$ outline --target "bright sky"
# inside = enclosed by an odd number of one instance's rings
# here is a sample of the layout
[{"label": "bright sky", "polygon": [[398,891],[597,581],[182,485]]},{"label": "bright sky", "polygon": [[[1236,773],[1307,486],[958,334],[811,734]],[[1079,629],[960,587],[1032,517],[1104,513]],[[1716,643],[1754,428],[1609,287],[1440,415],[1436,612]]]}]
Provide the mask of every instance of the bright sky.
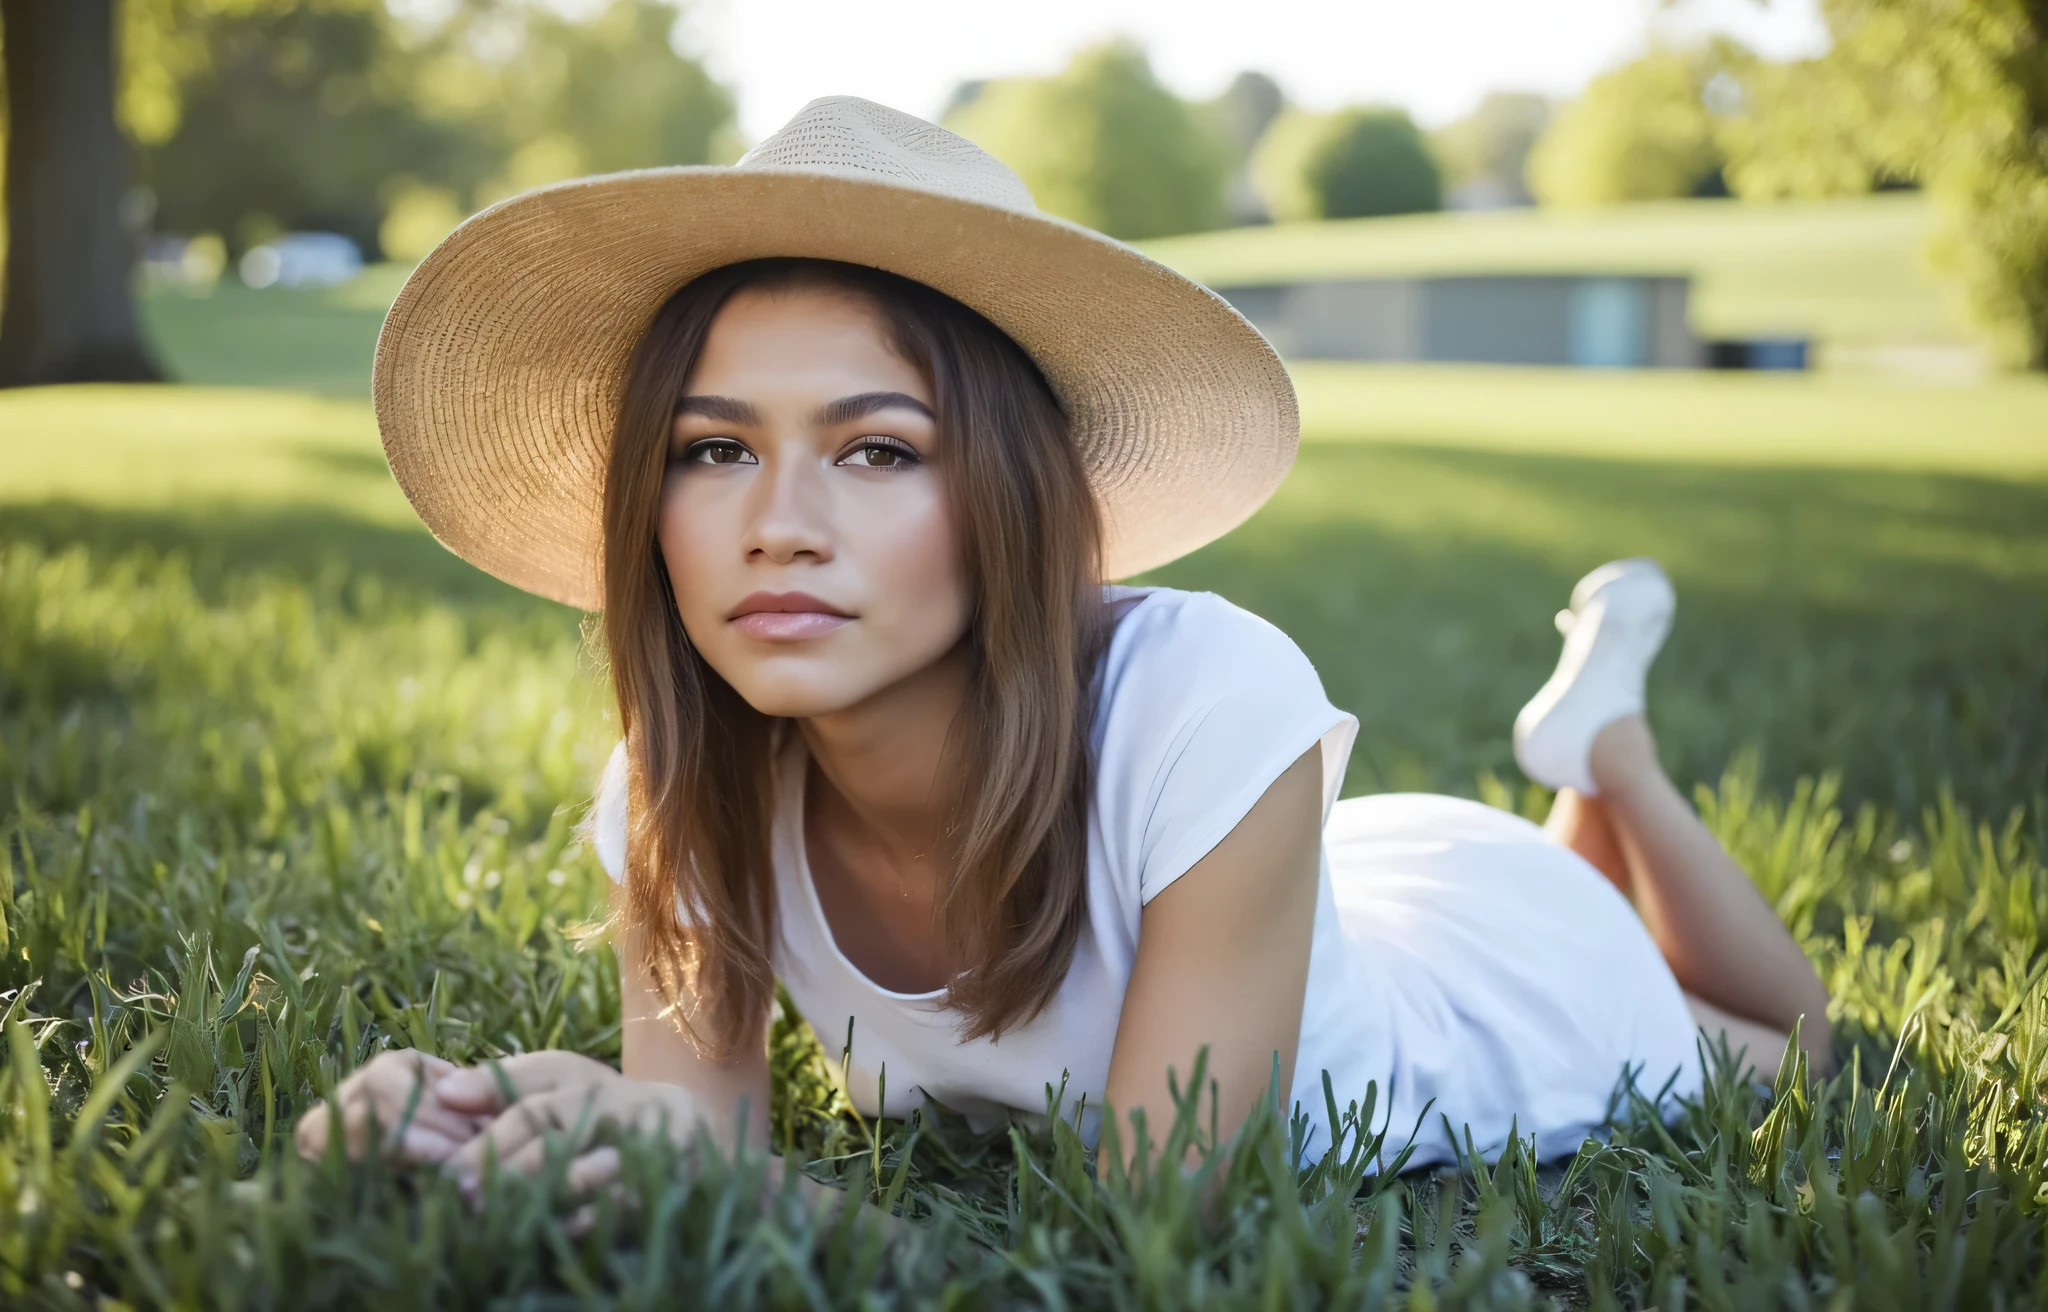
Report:
[{"label": "bright sky", "polygon": [[1640,50],[1654,29],[1679,37],[1706,30],[1731,32],[1772,57],[1817,53],[1826,38],[1813,0],[1253,0],[694,0],[685,39],[739,95],[741,128],[751,141],[767,135],[815,95],[853,93],[923,116],[934,116],[961,79],[1055,72],[1075,48],[1115,33],[1134,36],[1146,47],[1161,77],[1186,97],[1213,96],[1242,68],[1273,74],[1295,102],[1319,109],[1357,101],[1399,104],[1431,126],[1459,117],[1490,89],[1521,89],[1570,96],[1595,74]]}]

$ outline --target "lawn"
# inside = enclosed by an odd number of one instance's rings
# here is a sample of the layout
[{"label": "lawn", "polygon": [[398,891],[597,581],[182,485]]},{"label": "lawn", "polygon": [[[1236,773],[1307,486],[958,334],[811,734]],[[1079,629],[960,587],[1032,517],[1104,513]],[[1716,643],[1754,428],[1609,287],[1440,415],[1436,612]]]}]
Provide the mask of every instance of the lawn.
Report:
[{"label": "lawn", "polygon": [[181,381],[300,389],[335,395],[366,396],[377,331],[409,268],[378,264],[344,286],[328,289],[247,288],[229,277],[202,295],[164,289],[146,298],[142,307],[145,324],[169,373]]},{"label": "lawn", "polygon": [[1850,200],[1765,205],[1730,201],[1675,201],[1598,210],[1510,209],[1242,228],[1144,243],[1149,255],[1211,286],[1253,285],[1306,279],[1540,273],[1690,274],[1694,278],[1692,310],[1695,329],[1703,338],[1802,335],[1845,346],[1967,344],[1970,338],[1953,296],[1928,266],[1925,247],[1933,211],[1918,194],[1888,194]]},{"label": "lawn", "polygon": [[[2048,802],[2048,471],[2039,387],[1880,391],[1807,379],[1595,378],[1484,370],[1302,370],[1308,441],[1292,478],[1260,516],[1157,578],[1217,590],[1275,620],[1310,652],[1333,698],[1364,721],[1346,791],[1433,787],[1540,811],[1509,757],[1508,720],[1556,655],[1549,619],[1578,573],[1613,554],[1655,553],[1677,580],[1681,611],[1651,691],[1665,759],[1801,938],[1837,997],[1845,1074],[1761,1090],[1724,1080],[1670,1130],[1620,1114],[1614,1136],[1542,1171],[1519,1152],[1465,1173],[1367,1175],[1357,1152],[1295,1167],[1283,1125],[1254,1126],[1233,1154],[1196,1145],[1215,1183],[1091,1172],[1070,1133],[1026,1118],[1016,1134],[976,1138],[940,1115],[869,1128],[837,1111],[824,1054],[794,1022],[777,1028],[777,1142],[830,1177],[922,1218],[898,1237],[757,1194],[756,1166],[636,1154],[629,1199],[577,1238],[547,1181],[500,1180],[475,1218],[440,1181],[295,1159],[284,1136],[299,1107],[382,1045],[415,1044],[461,1060],[552,1045],[617,1056],[616,964],[587,932],[604,883],[572,831],[609,741],[603,692],[573,613],[483,579],[421,531],[383,470],[360,378],[378,299],[362,287],[268,303],[241,291],[149,308],[184,376],[218,384],[280,376],[318,393],[211,387],[0,392],[0,1006],[10,1047],[0,1134],[0,1303],[60,1307],[121,1306],[770,1305],[1972,1307],[2040,1301],[2047,1199],[2048,878],[2039,861]],[[289,331],[321,344],[324,361],[249,353]],[[1174,1133],[1199,1140],[1204,1118],[1190,1105]]]}]

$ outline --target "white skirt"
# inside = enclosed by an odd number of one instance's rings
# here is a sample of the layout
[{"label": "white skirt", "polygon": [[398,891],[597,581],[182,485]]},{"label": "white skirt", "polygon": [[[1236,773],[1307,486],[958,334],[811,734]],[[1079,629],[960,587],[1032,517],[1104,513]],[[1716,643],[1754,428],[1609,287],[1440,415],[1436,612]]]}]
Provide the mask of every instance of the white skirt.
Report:
[{"label": "white skirt", "polygon": [[1422,1119],[1412,1166],[1453,1159],[1448,1131],[1492,1160],[1515,1133],[1548,1158],[1571,1153],[1607,1120],[1626,1070],[1645,1097],[1693,1095],[1701,1085],[1695,1022],[1665,960],[1625,897],[1590,864],[1527,820],[1478,802],[1427,794],[1383,794],[1339,801],[1326,828],[1325,847],[1344,952],[1342,997],[1310,998],[1296,1070],[1330,1067],[1342,1104],[1376,1078],[1381,1093],[1374,1129],[1386,1124],[1391,1155]]}]

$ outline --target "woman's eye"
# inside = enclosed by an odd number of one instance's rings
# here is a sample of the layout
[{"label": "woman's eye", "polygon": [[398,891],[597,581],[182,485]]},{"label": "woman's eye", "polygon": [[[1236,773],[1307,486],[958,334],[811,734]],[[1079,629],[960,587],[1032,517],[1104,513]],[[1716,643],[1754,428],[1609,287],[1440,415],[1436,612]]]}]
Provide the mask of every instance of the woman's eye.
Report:
[{"label": "woman's eye", "polygon": [[747,463],[758,463],[752,453],[739,442],[729,439],[702,439],[692,444],[684,451],[682,459],[688,462],[721,465],[729,465]]},{"label": "woman's eye", "polygon": [[837,463],[860,468],[887,469],[901,469],[920,463],[921,458],[908,444],[893,440],[868,439]]}]

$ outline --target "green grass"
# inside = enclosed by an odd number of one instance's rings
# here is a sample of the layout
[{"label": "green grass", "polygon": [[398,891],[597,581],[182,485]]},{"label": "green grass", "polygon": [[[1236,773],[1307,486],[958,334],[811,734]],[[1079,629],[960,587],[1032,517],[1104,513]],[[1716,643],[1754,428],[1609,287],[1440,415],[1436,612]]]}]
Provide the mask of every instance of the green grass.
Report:
[{"label": "green grass", "polygon": [[1833,468],[1983,475],[2002,480],[2048,480],[2048,378],[2015,375],[1967,386],[1938,386],[1827,374],[1575,370],[1459,365],[1378,365],[1299,361],[1290,366],[1300,396],[1304,436],[1309,441],[1392,443],[1665,463],[1683,461],[1725,468]]},{"label": "green grass", "polygon": [[365,395],[377,334],[385,313],[410,269],[404,266],[379,265],[341,287],[324,289],[246,288],[229,275],[204,295],[161,289],[142,299],[143,320],[169,376],[183,382],[294,388],[334,395]]},{"label": "green grass", "polygon": [[[1371,1177],[1343,1154],[1295,1169],[1282,1124],[1253,1125],[1234,1153],[1196,1144],[1210,1179],[1094,1172],[1071,1134],[1037,1120],[982,1138],[942,1117],[864,1127],[832,1095],[831,1058],[788,1020],[776,1032],[776,1141],[821,1177],[918,1218],[900,1235],[759,1193],[758,1170],[640,1145],[622,1204],[573,1237],[557,1180],[498,1180],[475,1216],[438,1180],[294,1157],[285,1136],[299,1109],[381,1046],[418,1045],[462,1061],[552,1045],[617,1056],[616,962],[587,932],[605,884],[571,829],[610,741],[603,691],[572,613],[483,579],[424,534],[383,470],[360,379],[336,369],[329,393],[113,388],[0,393],[0,1082],[0,1302],[10,1306],[772,1305],[1958,1307],[2037,1304],[2047,1295],[2048,1134],[2040,1110],[2047,1075],[2048,473],[2033,434],[2041,393],[2015,385],[1926,392],[1862,392],[1819,379],[1565,378],[1518,371],[1303,370],[1309,441],[1293,477],[1258,518],[1158,577],[1222,592],[1287,628],[1364,727],[1346,789],[1441,788],[1535,811],[1508,754],[1507,721],[1556,654],[1549,618],[1578,572],[1608,556],[1648,550],[1672,568],[1682,606],[1651,692],[1665,760],[1804,943],[1836,996],[1847,1071],[1826,1084],[1789,1070],[1768,1093],[1723,1079],[1670,1130],[1630,1116],[1572,1161]],[[253,301],[192,302],[179,352],[225,372]],[[361,342],[361,323],[308,302],[306,332]],[[1186,1104],[1168,1149],[1199,1138],[1206,1118]]]},{"label": "green grass", "polygon": [[1726,201],[1678,201],[1587,211],[1532,209],[1411,216],[1246,228],[1145,243],[1147,252],[1198,281],[1223,286],[1348,277],[1538,273],[1691,274],[1694,278],[1692,311],[1695,328],[1703,336],[1807,335],[1835,344],[1967,344],[1971,339],[1951,294],[1927,268],[1924,246],[1932,212],[1918,195],[1882,195],[1853,200],[1765,205]]}]

